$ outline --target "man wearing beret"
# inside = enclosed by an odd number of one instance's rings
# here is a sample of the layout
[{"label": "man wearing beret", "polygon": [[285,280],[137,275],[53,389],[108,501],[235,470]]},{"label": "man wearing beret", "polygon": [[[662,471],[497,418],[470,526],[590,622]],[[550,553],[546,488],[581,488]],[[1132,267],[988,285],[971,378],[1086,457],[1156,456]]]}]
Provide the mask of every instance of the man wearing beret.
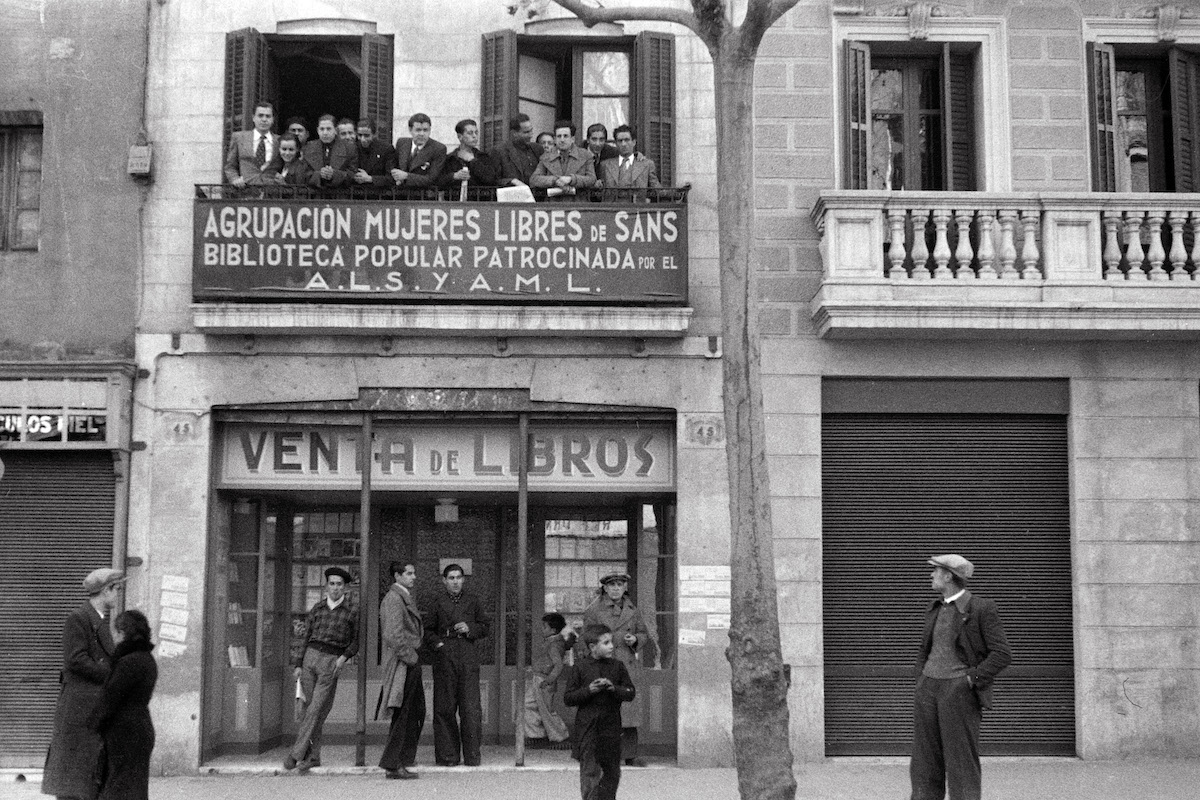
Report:
[{"label": "man wearing beret", "polygon": [[934,556],[926,562],[932,567],[931,589],[942,596],[933,602],[927,612],[917,666],[917,681],[914,703],[914,737],[910,767],[913,800],[943,800],[948,788],[950,800],[981,800],[981,773],[979,741],[982,710],[992,708],[992,681],[1011,662],[1011,654],[995,602],[973,594],[965,588],[975,569],[972,563],[958,554]]},{"label": "man wearing beret", "polygon": [[283,765],[288,770],[298,767],[305,769],[320,765],[320,748],[323,725],[334,701],[339,674],[345,663],[357,653],[359,645],[357,611],[348,600],[345,590],[353,578],[350,573],[339,567],[329,567],[325,572],[327,597],[313,606],[306,617],[306,636],[300,662],[295,665],[294,676],[300,683],[303,700],[302,718],[295,742]]},{"label": "man wearing beret", "polygon": [[102,745],[101,737],[87,722],[103,696],[103,687],[112,670],[112,655],[115,648],[110,626],[112,610],[118,605],[121,588],[125,580],[123,573],[114,569],[100,568],[88,574],[81,584],[88,600],[69,615],[64,626],[63,641],[64,664],[60,676],[62,687],[56,710],[54,729],[44,768],[41,793],[79,800],[91,800],[98,795],[96,779]]}]

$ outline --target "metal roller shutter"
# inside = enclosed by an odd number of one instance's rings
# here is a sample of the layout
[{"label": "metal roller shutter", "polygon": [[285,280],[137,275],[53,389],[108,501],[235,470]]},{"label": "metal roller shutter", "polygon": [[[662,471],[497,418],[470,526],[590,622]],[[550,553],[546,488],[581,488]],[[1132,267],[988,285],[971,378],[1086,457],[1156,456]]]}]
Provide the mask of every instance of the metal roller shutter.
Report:
[{"label": "metal roller shutter", "polygon": [[933,554],[957,552],[973,560],[978,571],[970,589],[997,601],[1013,652],[1013,662],[996,684],[994,709],[985,713],[980,744],[983,754],[1075,755],[1072,611],[1066,417],[1058,415],[874,414],[826,414],[823,419],[823,583],[826,754],[907,754],[911,746],[913,669],[925,609],[932,599],[925,560]]},{"label": "metal roller shutter", "polygon": [[0,481],[0,551],[4,572],[4,589],[0,593],[0,721],[0,768],[41,768],[51,735],[62,660],[62,630],[67,614],[82,602],[81,580],[93,569],[112,564],[115,482],[112,455],[106,451],[60,452],[1,451],[5,469]]}]

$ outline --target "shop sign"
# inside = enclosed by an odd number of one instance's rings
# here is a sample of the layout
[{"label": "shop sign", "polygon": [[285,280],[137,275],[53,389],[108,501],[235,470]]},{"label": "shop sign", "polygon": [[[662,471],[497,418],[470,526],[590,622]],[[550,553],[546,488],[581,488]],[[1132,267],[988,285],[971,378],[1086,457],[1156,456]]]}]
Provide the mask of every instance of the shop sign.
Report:
[{"label": "shop sign", "polygon": [[682,203],[576,206],[553,204],[338,202],[199,199],[194,205],[193,295],[197,300],[242,298],[404,302],[438,300],[516,304],[579,302],[683,305],[687,299],[687,206]]},{"label": "shop sign", "polygon": [[[675,486],[673,427],[666,425],[626,427],[601,426],[538,428],[530,431],[529,484],[532,491],[610,492],[615,491],[671,491]],[[463,491],[516,491],[518,476],[516,431],[495,427],[379,426],[374,429],[372,453],[372,487],[384,491],[458,490]],[[362,451],[359,428],[328,426],[279,426],[234,424],[224,427],[220,483],[224,488],[359,489],[361,482]]]},{"label": "shop sign", "polygon": [[66,414],[55,412],[31,412],[19,409],[5,410],[0,408],[0,442],[106,442],[107,419],[105,414]]}]

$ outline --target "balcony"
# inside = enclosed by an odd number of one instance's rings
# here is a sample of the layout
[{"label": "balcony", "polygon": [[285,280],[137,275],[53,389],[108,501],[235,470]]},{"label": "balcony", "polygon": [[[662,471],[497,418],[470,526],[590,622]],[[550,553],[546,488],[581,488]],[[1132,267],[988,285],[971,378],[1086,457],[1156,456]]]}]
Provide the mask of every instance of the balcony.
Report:
[{"label": "balcony", "polygon": [[1037,337],[1051,339],[1200,339],[1200,194],[986,193],[825,191],[811,214],[821,236],[823,280],[810,308],[820,336],[834,338],[932,337],[949,338]]},{"label": "balcony", "polygon": [[691,315],[688,300],[687,188],[587,190],[573,197],[540,198],[540,202],[496,202],[495,189],[445,195],[434,190],[361,190],[322,193],[305,187],[270,186],[248,187],[197,185],[193,217],[193,324],[202,331],[217,334],[473,335],[677,337],[685,335]]}]

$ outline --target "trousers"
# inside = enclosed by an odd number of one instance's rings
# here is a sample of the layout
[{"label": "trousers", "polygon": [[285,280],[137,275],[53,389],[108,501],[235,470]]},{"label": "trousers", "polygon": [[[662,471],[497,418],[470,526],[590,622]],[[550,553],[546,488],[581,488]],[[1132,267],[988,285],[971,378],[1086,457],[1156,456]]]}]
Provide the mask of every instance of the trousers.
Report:
[{"label": "trousers", "polygon": [[948,788],[950,800],[981,800],[981,767],[979,753],[979,739],[982,714],[978,699],[966,677],[939,679],[920,676],[916,687],[914,701],[914,736],[910,766],[912,800],[943,800]]},{"label": "trousers", "polygon": [[579,743],[580,785],[582,800],[615,800],[621,776],[621,738],[618,730],[600,730],[593,729],[582,733]]},{"label": "trousers", "polygon": [[434,716],[435,761],[440,765],[457,764],[461,762],[469,766],[479,766],[481,758],[482,713],[480,687],[480,671],[478,666],[469,662],[448,646],[438,653],[433,670],[434,682]]},{"label": "trousers", "polygon": [[291,757],[298,761],[306,759],[313,763],[320,763],[320,749],[323,726],[334,702],[339,677],[334,669],[338,657],[308,647],[304,654],[300,681],[302,691],[307,699],[302,708],[302,718],[293,747],[290,752]]},{"label": "trousers", "polygon": [[388,738],[378,766],[390,771],[415,764],[418,744],[424,724],[426,707],[421,667],[416,665],[406,667],[402,704],[399,708],[393,708]]}]

